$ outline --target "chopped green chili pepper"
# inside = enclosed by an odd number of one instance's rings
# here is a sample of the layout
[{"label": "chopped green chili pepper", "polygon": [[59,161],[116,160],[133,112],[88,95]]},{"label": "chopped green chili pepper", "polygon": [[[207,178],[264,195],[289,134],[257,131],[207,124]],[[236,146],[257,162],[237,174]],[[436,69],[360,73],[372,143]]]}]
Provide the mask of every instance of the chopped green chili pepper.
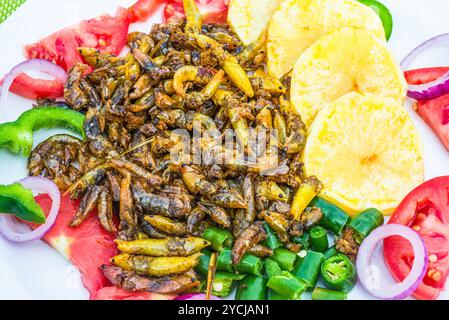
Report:
[{"label": "chopped green chili pepper", "polygon": [[6,214],[12,214],[23,220],[35,223],[44,224],[46,219],[41,207],[35,201],[32,191],[24,187],[19,183],[15,183],[10,185],[0,185],[0,212]]},{"label": "chopped green chili pepper", "polygon": [[324,257],[325,260],[337,254],[338,252],[338,250],[337,250],[335,245],[333,246],[328,249],[323,253]]},{"label": "chopped green chili pepper", "polygon": [[359,244],[375,229],[383,225],[384,221],[384,217],[382,213],[376,209],[372,208],[361,212],[356,215],[351,221],[349,225],[356,233],[356,242]]},{"label": "chopped green chili pepper", "polygon": [[222,272],[216,272],[212,285],[212,294],[216,296],[222,297],[226,297],[230,295],[232,292],[235,281],[241,280],[246,276],[244,275],[237,275],[232,273]]},{"label": "chopped green chili pepper", "polygon": [[388,8],[383,4],[378,1],[374,0],[357,0],[360,2],[364,4],[374,10],[380,18],[382,22],[385,32],[387,42],[390,38],[392,33],[393,25],[393,20],[392,15]]},{"label": "chopped green chili pepper", "polygon": [[268,247],[273,250],[283,246],[282,242],[279,240],[278,236],[274,230],[265,222],[264,221],[263,226],[267,234],[267,238],[262,242],[260,243]]},{"label": "chopped green chili pepper", "polygon": [[329,245],[326,228],[325,230],[322,226],[314,226],[310,231],[310,239],[312,246],[314,250],[319,252],[323,252],[328,249]]},{"label": "chopped green chili pepper", "polygon": [[336,291],[324,288],[317,287],[312,293],[312,300],[346,300],[347,298],[347,294],[346,292]]},{"label": "chopped green chili pepper", "polygon": [[208,227],[203,233],[202,239],[203,238],[207,240],[211,243],[211,247],[216,251],[219,252],[226,248],[230,247],[233,243],[233,237],[231,233],[229,231],[215,227]]},{"label": "chopped green chili pepper", "polygon": [[207,277],[210,259],[211,252],[210,251],[205,249],[200,252],[204,254],[199,258],[199,262],[195,268],[196,271],[204,277]]},{"label": "chopped green chili pepper", "polygon": [[232,273],[234,273],[234,268],[232,264],[232,253],[230,249],[223,249],[219,254],[217,258],[217,263],[216,270],[220,271],[224,271]]},{"label": "chopped green chili pepper", "polygon": [[320,225],[334,233],[335,235],[339,236],[342,232],[347,223],[350,221],[350,217],[347,213],[337,206],[319,197],[315,197],[313,201],[312,201],[309,206],[318,208],[322,211],[323,215],[318,225]]},{"label": "chopped green chili pepper", "polygon": [[346,255],[339,253],[324,261],[321,266],[321,276],[327,288],[334,289],[334,290],[348,292],[352,290],[356,283],[357,279],[356,269],[354,265]]},{"label": "chopped green chili pepper", "polygon": [[279,248],[275,249],[271,258],[274,261],[280,266],[282,270],[285,270],[290,272],[293,270],[297,256],[296,253],[293,252],[289,250],[282,248]]},{"label": "chopped green chili pepper", "polygon": [[293,275],[302,280],[307,284],[308,288],[315,288],[320,272],[321,265],[324,261],[324,257],[322,253],[317,252],[313,251],[308,251],[306,256],[299,261],[296,265],[293,271]]},{"label": "chopped green chili pepper", "polygon": [[274,276],[279,274],[282,270],[278,263],[274,261],[271,259],[267,258],[264,262],[266,276],[268,279]]},{"label": "chopped green chili pepper", "polygon": [[261,276],[247,275],[244,279],[240,281],[237,288],[236,297],[235,295],[236,300],[267,300],[267,280]]},{"label": "chopped green chili pepper", "polygon": [[268,300],[273,300],[271,301],[279,300],[283,301],[287,300],[291,300],[280,294],[272,290],[268,290]]},{"label": "chopped green chili pepper", "polygon": [[261,275],[261,271],[263,267],[263,262],[260,258],[248,253],[246,253],[241,260],[236,266],[235,264],[235,271],[238,273],[256,275]]},{"label": "chopped green chili pepper", "polygon": [[310,247],[310,235],[307,231],[300,236],[298,237],[293,237],[292,240],[295,243],[300,244],[302,249],[308,250]]},{"label": "chopped green chili pepper", "polygon": [[83,127],[85,116],[81,113],[69,109],[49,106],[50,107],[40,107],[32,109],[23,113],[16,121],[2,124],[0,124],[0,148],[5,148],[16,154],[21,154],[25,156],[29,156],[31,152],[33,144],[33,133],[44,128],[55,128],[60,127],[70,129],[83,136],[85,136]]},{"label": "chopped green chili pepper", "polygon": [[268,287],[279,294],[287,299],[298,300],[300,299],[302,294],[306,290],[307,286],[305,282],[297,278],[290,273],[283,270],[279,275],[274,276],[270,278],[267,284]]}]

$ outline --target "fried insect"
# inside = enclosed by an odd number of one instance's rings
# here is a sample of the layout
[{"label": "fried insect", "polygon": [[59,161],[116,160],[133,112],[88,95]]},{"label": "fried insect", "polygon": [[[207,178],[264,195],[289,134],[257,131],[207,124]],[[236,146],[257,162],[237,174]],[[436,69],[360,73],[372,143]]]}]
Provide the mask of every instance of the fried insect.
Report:
[{"label": "fried insect", "polygon": [[70,227],[76,227],[80,225],[87,218],[89,214],[95,207],[98,201],[100,194],[102,191],[99,186],[93,186],[88,192],[84,194],[79,207],[75,215],[72,219],[70,223]]},{"label": "fried insect", "polygon": [[136,275],[134,272],[123,271],[121,268],[112,266],[102,265],[101,269],[106,278],[115,286],[122,288],[128,291],[144,291],[165,294],[177,294],[199,287],[200,283],[197,278],[196,273],[192,270],[190,270],[184,274],[172,277],[152,278],[148,278]]},{"label": "fried insect", "polygon": [[210,243],[205,239],[194,237],[189,237],[185,238],[177,238],[155,239],[149,239],[130,241],[126,241],[116,240],[117,246],[120,252],[138,255],[144,255],[156,257],[174,257],[179,256],[186,257],[198,252],[207,247]]},{"label": "fried insect", "polygon": [[248,250],[248,252],[258,257],[265,258],[269,257],[273,255],[273,250],[267,247],[260,244],[256,244]]},{"label": "fried insect", "polygon": [[113,234],[116,230],[113,220],[113,206],[112,199],[110,193],[103,189],[98,200],[97,210],[100,223],[105,230]]},{"label": "fried insect", "polygon": [[155,228],[169,235],[177,236],[181,237],[187,235],[187,226],[184,222],[176,221],[166,217],[154,215],[148,215],[144,217],[145,221]]},{"label": "fried insect", "polygon": [[235,242],[232,251],[232,263],[235,265],[239,263],[243,256],[249,249],[265,239],[266,239],[267,235],[263,226],[263,222],[259,221],[246,229]]},{"label": "fried insect", "polygon": [[202,254],[200,253],[196,253],[186,257],[152,257],[139,255],[121,254],[110,259],[110,262],[126,271],[133,271],[139,275],[160,277],[183,273],[193,268],[197,265]]},{"label": "fried insect", "polygon": [[212,220],[213,221],[226,229],[230,228],[232,224],[232,219],[231,217],[225,209],[219,206],[211,204],[203,203],[199,203],[198,206],[203,209]]}]

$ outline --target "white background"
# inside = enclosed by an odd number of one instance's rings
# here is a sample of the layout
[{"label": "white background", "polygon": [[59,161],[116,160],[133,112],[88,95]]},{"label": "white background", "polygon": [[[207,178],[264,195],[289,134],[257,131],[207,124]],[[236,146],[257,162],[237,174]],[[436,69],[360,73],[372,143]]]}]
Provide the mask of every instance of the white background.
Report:
[{"label": "white background", "polygon": [[[41,242],[19,245],[11,244],[0,237],[0,299],[88,299],[88,294],[81,284],[78,271],[69,264],[56,252]],[[22,49],[23,45],[31,43],[63,27],[76,23],[82,19],[94,17],[103,13],[114,13],[118,5],[129,7],[135,0],[28,0],[4,24],[0,25],[0,75],[7,73],[12,67],[24,59]],[[449,10],[449,0],[382,0],[391,9],[395,23],[392,37],[389,43],[399,62],[414,46],[437,34],[449,32],[449,20],[446,15]],[[449,155],[432,132],[412,110],[408,103],[407,108],[424,141],[426,178],[449,174]],[[0,184],[11,183],[26,176],[26,159],[0,151]],[[0,106],[0,122],[16,119],[20,113],[30,108],[32,101],[10,95],[7,108]],[[449,65],[449,49],[443,47],[426,54],[415,63],[416,67]],[[358,286],[349,296],[353,299],[368,299],[371,297]],[[47,131],[36,134],[35,143],[39,142],[56,131]],[[133,30],[149,30],[150,23],[132,26]],[[379,250],[376,258],[380,264],[384,263]],[[443,292],[440,298],[449,299],[449,292]]]}]

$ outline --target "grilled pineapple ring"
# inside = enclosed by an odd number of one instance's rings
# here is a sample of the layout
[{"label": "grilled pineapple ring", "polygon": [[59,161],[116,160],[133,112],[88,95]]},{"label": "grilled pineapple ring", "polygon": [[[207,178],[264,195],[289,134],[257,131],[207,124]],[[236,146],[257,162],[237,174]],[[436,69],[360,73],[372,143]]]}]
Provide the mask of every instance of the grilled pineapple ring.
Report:
[{"label": "grilled pineapple ring", "polygon": [[[274,13],[268,29],[267,56],[267,64],[269,72],[273,75],[279,78],[291,71],[298,57],[311,45],[321,37],[343,27],[361,27],[367,29],[376,37],[380,40],[385,41],[385,33],[381,20],[373,10],[355,0],[285,0]],[[252,1],[255,3],[260,1]]]},{"label": "grilled pineapple ring", "polygon": [[305,124],[309,127],[319,110],[329,103],[350,92],[371,93],[379,96],[392,98],[400,104],[404,102],[407,91],[407,85],[402,72],[392,55],[384,43],[380,41],[365,29],[343,28],[321,38],[301,55],[296,64],[292,75],[291,98],[295,111],[300,114]]},{"label": "grilled pineapple ring", "polygon": [[407,193],[423,181],[424,172],[422,143],[416,129],[404,108],[392,99],[379,97],[369,94],[361,95],[357,93],[350,93],[330,104],[320,112],[311,128],[304,153],[304,162],[306,174],[314,174],[323,182],[324,188],[321,195],[330,201],[339,205],[352,214],[371,207],[377,208],[385,214],[390,214],[397,206]]}]

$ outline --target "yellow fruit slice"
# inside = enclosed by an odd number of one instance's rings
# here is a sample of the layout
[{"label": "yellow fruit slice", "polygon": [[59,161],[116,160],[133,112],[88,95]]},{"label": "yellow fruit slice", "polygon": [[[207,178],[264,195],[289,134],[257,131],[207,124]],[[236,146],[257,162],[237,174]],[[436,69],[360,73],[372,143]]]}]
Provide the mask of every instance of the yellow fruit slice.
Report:
[{"label": "yellow fruit slice", "polygon": [[239,38],[245,46],[247,46],[256,41],[259,37],[267,28],[273,13],[282,1],[283,0],[231,0],[229,5],[228,16],[228,23],[233,31]]},{"label": "yellow fruit slice", "polygon": [[267,64],[269,72],[273,75],[279,78],[291,71],[298,57],[311,45],[317,40],[324,35],[332,32],[343,27],[362,27],[372,32],[374,36],[385,42],[385,33],[381,20],[373,10],[355,0],[285,0],[274,13],[270,23],[268,31],[267,54]]},{"label": "yellow fruit slice", "polygon": [[305,51],[297,61],[292,75],[291,94],[292,106],[301,116],[306,125],[310,126],[318,111],[327,104],[350,92],[369,93],[385,97],[391,97],[401,104],[405,101],[407,86],[403,73],[384,43],[380,41],[365,29],[343,28],[321,38]]},{"label": "yellow fruit slice", "polygon": [[417,131],[404,108],[392,99],[379,97],[371,94],[361,95],[357,93],[350,93],[330,104],[320,112],[311,128],[304,153],[304,159],[305,171],[307,175],[316,175],[324,185],[321,195],[326,199],[341,206],[351,214],[373,207],[379,209],[385,214],[392,213],[404,196],[423,181],[424,174],[423,153],[421,141]]}]

